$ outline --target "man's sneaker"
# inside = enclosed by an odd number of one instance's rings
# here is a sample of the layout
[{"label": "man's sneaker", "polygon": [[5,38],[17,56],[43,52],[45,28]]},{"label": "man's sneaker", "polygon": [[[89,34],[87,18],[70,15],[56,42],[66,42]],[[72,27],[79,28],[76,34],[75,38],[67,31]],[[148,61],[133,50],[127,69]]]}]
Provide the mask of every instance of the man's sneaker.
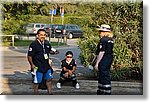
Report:
[{"label": "man's sneaker", "polygon": [[61,83],[58,82],[57,84],[57,88],[59,88],[60,89],[61,87]]},{"label": "man's sneaker", "polygon": [[75,88],[78,89],[80,88],[79,84],[77,82]]}]

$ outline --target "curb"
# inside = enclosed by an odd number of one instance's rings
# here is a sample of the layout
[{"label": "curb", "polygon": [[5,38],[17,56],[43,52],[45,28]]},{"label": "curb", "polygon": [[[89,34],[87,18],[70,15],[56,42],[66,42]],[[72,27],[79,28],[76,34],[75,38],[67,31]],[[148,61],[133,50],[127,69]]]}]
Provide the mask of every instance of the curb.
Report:
[{"label": "curb", "polygon": [[[115,81],[111,81],[112,85],[112,87],[122,87],[137,88],[142,88],[143,87],[143,83],[141,82],[123,82]],[[1,82],[0,83],[9,84],[32,84],[32,79],[21,79],[21,78],[16,80],[15,78],[13,79],[12,77],[11,79],[5,78],[1,78]],[[97,86],[97,80],[84,80],[78,79],[78,82],[83,84],[83,83],[88,85],[88,84],[93,86]],[[53,83],[57,83],[58,79],[53,79]]]}]

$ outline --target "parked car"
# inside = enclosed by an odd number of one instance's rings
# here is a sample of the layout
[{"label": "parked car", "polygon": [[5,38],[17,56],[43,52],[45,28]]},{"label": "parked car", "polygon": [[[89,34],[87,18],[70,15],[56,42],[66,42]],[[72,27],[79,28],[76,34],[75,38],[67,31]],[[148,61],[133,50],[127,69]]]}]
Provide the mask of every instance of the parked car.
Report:
[{"label": "parked car", "polygon": [[61,26],[58,24],[46,24],[43,28],[49,36],[50,33],[51,35],[51,37],[55,37],[55,33],[54,35],[55,31],[55,29],[57,26]]},{"label": "parked car", "polygon": [[61,37],[63,33],[62,34],[63,30],[63,25],[58,25],[54,27],[53,34],[54,37]]},{"label": "parked car", "polygon": [[59,36],[63,35],[67,35],[67,37],[71,39],[72,38],[78,37],[82,37],[83,33],[79,26],[78,25],[70,24],[66,24],[64,25],[57,25],[54,30],[54,33],[56,37]]},{"label": "parked car", "polygon": [[45,29],[46,33],[49,33],[51,29],[51,24],[47,24],[42,28]]},{"label": "parked car", "polygon": [[43,28],[46,24],[40,23],[29,23],[25,28],[26,32],[25,30],[26,34],[31,34],[35,35],[39,29]]}]

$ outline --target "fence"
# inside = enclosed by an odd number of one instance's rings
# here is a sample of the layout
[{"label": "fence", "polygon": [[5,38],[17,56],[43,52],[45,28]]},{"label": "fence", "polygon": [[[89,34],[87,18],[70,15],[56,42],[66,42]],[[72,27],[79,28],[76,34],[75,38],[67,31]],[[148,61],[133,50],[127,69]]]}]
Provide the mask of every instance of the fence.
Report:
[{"label": "fence", "polygon": [[[16,35],[0,35],[1,38],[0,39],[2,42],[2,37],[11,37],[12,46],[14,47],[15,46],[14,42],[15,44],[15,37],[17,37],[21,40],[34,40],[37,38],[35,37],[24,36]],[[67,36],[65,35],[59,35],[61,36],[57,36],[58,41],[57,39],[57,41],[59,47],[61,42],[62,43],[67,44]],[[49,41],[51,42],[50,38]]]},{"label": "fence", "polygon": [[10,37],[12,38],[12,44],[13,48],[14,46],[15,35],[1,35],[0,34],[1,40],[3,36]]}]

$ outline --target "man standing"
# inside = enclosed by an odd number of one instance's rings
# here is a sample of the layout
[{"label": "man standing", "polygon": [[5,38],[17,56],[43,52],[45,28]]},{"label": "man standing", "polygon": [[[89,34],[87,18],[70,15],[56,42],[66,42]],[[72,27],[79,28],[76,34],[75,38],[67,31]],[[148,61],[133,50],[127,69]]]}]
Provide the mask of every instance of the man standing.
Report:
[{"label": "man standing", "polygon": [[113,49],[114,43],[113,38],[113,34],[109,25],[103,24],[102,25],[98,27],[99,34],[100,40],[97,46],[96,54],[97,56],[97,61],[95,67],[95,69],[96,67],[99,73],[98,76],[98,86],[97,95],[110,95],[111,93],[111,86],[110,73],[110,69],[113,59]]},{"label": "man standing", "polygon": [[29,63],[31,67],[31,71],[33,76],[34,90],[34,94],[37,95],[38,93],[38,85],[43,82],[42,81],[43,79],[46,80],[46,85],[48,90],[48,94],[52,94],[51,91],[51,83],[53,76],[52,77],[53,70],[49,63],[49,55],[51,51],[55,54],[59,53],[58,52],[58,51],[51,47],[50,43],[48,42],[50,41],[45,40],[46,36],[46,33],[44,29],[39,29],[37,32],[37,36],[36,34],[37,39],[31,43],[29,47],[28,52],[27,58]]}]

